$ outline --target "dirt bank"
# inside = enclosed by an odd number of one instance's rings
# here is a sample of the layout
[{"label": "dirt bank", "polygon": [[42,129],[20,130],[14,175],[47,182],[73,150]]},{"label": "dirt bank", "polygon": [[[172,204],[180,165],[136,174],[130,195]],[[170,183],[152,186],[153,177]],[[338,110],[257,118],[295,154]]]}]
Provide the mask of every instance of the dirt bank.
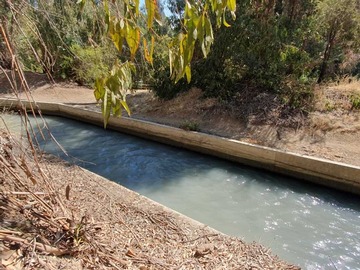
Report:
[{"label": "dirt bank", "polygon": [[[169,125],[179,127],[194,129],[203,132],[234,139],[306,155],[328,159],[334,161],[360,166],[360,110],[352,108],[351,97],[355,95],[360,95],[360,81],[352,81],[351,83],[343,82],[342,84],[316,88],[314,110],[305,115],[299,114],[281,117],[278,108],[262,110],[261,106],[268,106],[270,96],[260,95],[245,108],[221,104],[215,99],[203,98],[201,90],[195,89],[180,95],[173,100],[165,101],[157,99],[151,91],[140,90],[128,95],[127,99],[132,112],[132,117]],[[61,102],[69,104],[79,104],[94,109],[100,110],[94,103],[93,90],[75,85],[69,84],[59,84],[52,86],[46,82],[46,76],[33,76],[29,74],[29,84],[32,88],[32,96],[35,100],[47,102]],[[6,84],[0,84],[0,96],[14,96],[11,94],[5,94],[11,90],[6,88]]]},{"label": "dirt bank", "polygon": [[[184,128],[190,128],[194,127],[199,131],[261,145],[306,155],[328,159],[334,161],[360,166],[360,110],[350,109],[349,98],[352,92],[334,88],[316,89],[318,96],[336,92],[338,96],[333,97],[333,102],[344,100],[342,104],[337,104],[330,110],[325,108],[324,101],[318,101],[314,111],[305,116],[297,116],[291,125],[286,124],[290,120],[274,121],[259,121],[258,117],[264,117],[255,114],[248,117],[246,121],[230,108],[218,103],[215,99],[203,99],[200,89],[193,89],[189,92],[185,93],[170,101],[162,101],[153,96],[152,92],[140,91],[128,97],[128,101],[133,113],[133,117]],[[360,82],[354,90],[360,92]]]}]

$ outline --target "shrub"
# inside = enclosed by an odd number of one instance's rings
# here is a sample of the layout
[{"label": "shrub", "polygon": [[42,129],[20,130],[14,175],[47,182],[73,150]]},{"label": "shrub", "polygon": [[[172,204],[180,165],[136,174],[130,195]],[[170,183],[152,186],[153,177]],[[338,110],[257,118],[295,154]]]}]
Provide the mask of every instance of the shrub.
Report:
[{"label": "shrub", "polygon": [[259,14],[253,10],[253,6],[248,2],[239,5],[238,18],[230,27],[216,32],[215,42],[207,59],[199,61],[194,64],[194,86],[204,90],[206,96],[217,97],[221,100],[229,101],[248,89],[258,89],[266,93],[285,94],[290,106],[298,108],[303,106],[311,97],[309,84],[312,67],[312,59],[310,53],[305,50],[304,39],[308,42],[312,40],[313,36],[303,34],[308,25],[308,19],[305,15],[303,20],[288,23],[287,18],[288,14],[269,15],[265,20],[259,18]]},{"label": "shrub", "polygon": [[162,99],[171,99],[175,97],[179,93],[185,91],[189,89],[191,85],[187,84],[186,80],[182,79],[175,84],[174,81],[170,77],[170,70],[168,65],[168,61],[169,57],[167,44],[171,38],[168,36],[164,36],[162,40],[157,43],[158,48],[154,53],[153,58],[154,56],[153,70],[150,77],[149,82],[152,86],[154,92],[156,96]]},{"label": "shrub", "polygon": [[170,77],[170,73],[169,69],[159,69],[155,74],[153,78],[152,83],[153,90],[156,96],[162,99],[168,100],[173,98],[179,93],[189,89],[189,85],[187,83],[185,79],[181,79],[180,81],[175,84],[173,80]]},{"label": "shrub", "polygon": [[280,94],[284,103],[292,109],[296,110],[307,111],[312,108],[314,95],[313,90],[315,82],[315,79],[310,80],[308,81],[303,78],[303,79],[288,78],[284,83],[284,85],[281,90]]},{"label": "shrub", "polygon": [[197,122],[193,121],[187,121],[183,122],[180,126],[180,128],[185,130],[188,131],[199,131],[199,124]]},{"label": "shrub", "polygon": [[354,94],[350,96],[350,100],[352,107],[352,109],[360,109],[360,95],[358,94]]},{"label": "shrub", "polygon": [[96,78],[103,76],[109,72],[111,67],[117,56],[116,51],[111,52],[111,47],[106,45],[102,47],[92,47],[90,46],[82,47],[78,45],[72,45],[70,49],[74,56],[64,58],[61,64],[62,68],[62,75],[67,77],[69,76],[74,78],[78,82],[85,85],[92,85],[95,81]]},{"label": "shrub", "polygon": [[360,62],[358,62],[352,70],[351,72],[352,76],[357,76],[355,77],[360,78]]}]

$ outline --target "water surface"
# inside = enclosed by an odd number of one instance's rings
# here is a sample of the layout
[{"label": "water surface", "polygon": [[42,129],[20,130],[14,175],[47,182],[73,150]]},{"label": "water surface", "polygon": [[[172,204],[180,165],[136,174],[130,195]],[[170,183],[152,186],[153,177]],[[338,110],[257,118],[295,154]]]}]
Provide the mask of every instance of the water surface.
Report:
[{"label": "water surface", "polygon": [[[46,117],[53,134],[62,146],[66,148],[69,156],[65,156],[53,142],[40,140],[41,146],[44,150],[67,159],[103,176],[121,184],[148,197],[227,234],[240,237],[247,241],[257,241],[271,248],[273,252],[289,262],[299,265],[306,269],[360,269],[360,214],[359,197],[310,184],[287,177],[265,172],[215,158],[171,147],[74,121],[55,117]],[[9,125],[19,128],[18,117],[6,117]]]}]

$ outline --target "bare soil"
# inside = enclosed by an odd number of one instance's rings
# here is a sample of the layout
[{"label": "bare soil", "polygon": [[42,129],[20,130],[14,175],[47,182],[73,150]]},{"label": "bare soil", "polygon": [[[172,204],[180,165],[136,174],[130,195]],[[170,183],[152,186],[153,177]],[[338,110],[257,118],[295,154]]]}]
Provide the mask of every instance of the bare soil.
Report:
[{"label": "bare soil", "polygon": [[[274,108],[265,114],[256,107],[268,103],[269,96],[258,97],[257,103],[248,105],[254,109],[248,108],[246,112],[227,104],[221,104],[215,99],[204,98],[201,89],[194,89],[180,95],[173,100],[165,101],[159,100],[149,91],[139,91],[129,96],[128,101],[134,117],[173,126],[186,128],[196,127],[198,131],[283,150],[296,153],[354,165],[360,166],[360,110],[351,109],[350,96],[354,93],[360,95],[360,83],[353,83],[351,90],[346,91],[340,86],[316,88],[315,110],[306,115],[299,113],[293,115],[281,116],[280,108]],[[326,102],[334,103],[333,107],[329,108]]]}]

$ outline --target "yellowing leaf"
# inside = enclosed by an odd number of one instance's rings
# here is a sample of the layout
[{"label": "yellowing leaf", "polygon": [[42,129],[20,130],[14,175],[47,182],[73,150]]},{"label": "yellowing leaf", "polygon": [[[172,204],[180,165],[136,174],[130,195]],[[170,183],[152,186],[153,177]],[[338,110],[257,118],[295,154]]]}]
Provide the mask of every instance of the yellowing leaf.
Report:
[{"label": "yellowing leaf", "polygon": [[102,104],[102,112],[104,119],[104,128],[106,128],[108,121],[108,120],[110,116],[111,100],[109,100],[109,96],[108,89],[104,89],[106,90]]},{"label": "yellowing leaf", "polygon": [[189,82],[190,84],[191,78],[191,69],[189,65],[188,64],[185,68],[185,72],[188,84]]},{"label": "yellowing leaf", "polygon": [[230,27],[231,25],[227,23],[225,16],[225,13],[223,13],[223,23],[225,27]]},{"label": "yellowing leaf", "polygon": [[113,42],[117,50],[120,52],[122,51],[123,44],[125,33],[124,25],[124,21],[122,18],[119,22],[116,18],[112,17],[111,19],[109,16],[108,33],[110,38]]},{"label": "yellowing leaf", "polygon": [[122,105],[130,117],[131,113],[130,108],[128,106],[125,100],[120,100],[121,105]]},{"label": "yellowing leaf", "polygon": [[96,98],[101,101],[103,118],[104,118],[104,127],[106,128],[109,119],[111,111],[114,116],[121,116],[121,108],[124,108],[130,116],[130,110],[125,100],[126,93],[132,86],[132,72],[136,72],[135,67],[132,62],[127,62],[119,64],[117,60],[112,69],[106,77],[97,79],[95,83],[95,89],[94,93]]},{"label": "yellowing leaf", "polygon": [[155,15],[155,21],[161,26],[163,26],[162,19],[161,15],[160,14],[158,6],[156,4]]},{"label": "yellowing leaf", "polygon": [[133,27],[130,23],[125,23],[126,33],[126,40],[130,50],[132,60],[134,58],[140,43],[140,30],[137,26]]},{"label": "yellowing leaf", "polygon": [[196,40],[198,36],[198,32],[196,28],[195,28],[193,32],[193,36],[194,40]]},{"label": "yellowing leaf", "polygon": [[152,27],[156,12],[157,8],[157,4],[156,0],[145,0],[145,4],[147,13],[147,27],[150,28]]},{"label": "yellowing leaf", "polygon": [[115,33],[114,35],[111,35],[111,38],[117,50],[120,52],[122,51],[123,41],[123,39],[119,33]]},{"label": "yellowing leaf", "polygon": [[140,4],[140,0],[134,0],[135,4],[135,13],[137,17],[139,15],[139,11],[140,7],[139,9]]},{"label": "yellowing leaf", "polygon": [[110,15],[108,10],[106,10],[106,6],[104,7],[105,13],[105,22],[109,30],[110,20]]},{"label": "yellowing leaf", "polygon": [[149,53],[147,42],[145,38],[143,38],[144,55],[146,60],[151,64],[153,64],[153,58],[154,44],[155,40],[154,42],[154,38],[152,35],[151,42],[151,46],[150,51]]},{"label": "yellowing leaf", "polygon": [[227,1],[227,5],[229,9],[229,10],[233,12],[236,11],[236,0],[229,0]]},{"label": "yellowing leaf", "polygon": [[169,60],[170,74],[173,74],[173,64],[174,66],[173,59],[174,57],[173,52],[171,48],[169,48]]},{"label": "yellowing leaf", "polygon": [[151,59],[150,63],[153,64],[153,56],[155,44],[155,39],[153,35],[151,38],[150,56],[150,61]]},{"label": "yellowing leaf", "polygon": [[150,62],[149,57],[150,59],[149,55],[149,52],[147,46],[147,42],[145,38],[143,38],[144,55],[145,59],[149,62]]},{"label": "yellowing leaf", "polygon": [[95,86],[94,95],[97,101],[98,101],[103,98],[105,90],[104,87],[104,80],[101,78],[97,78],[95,82]]}]

